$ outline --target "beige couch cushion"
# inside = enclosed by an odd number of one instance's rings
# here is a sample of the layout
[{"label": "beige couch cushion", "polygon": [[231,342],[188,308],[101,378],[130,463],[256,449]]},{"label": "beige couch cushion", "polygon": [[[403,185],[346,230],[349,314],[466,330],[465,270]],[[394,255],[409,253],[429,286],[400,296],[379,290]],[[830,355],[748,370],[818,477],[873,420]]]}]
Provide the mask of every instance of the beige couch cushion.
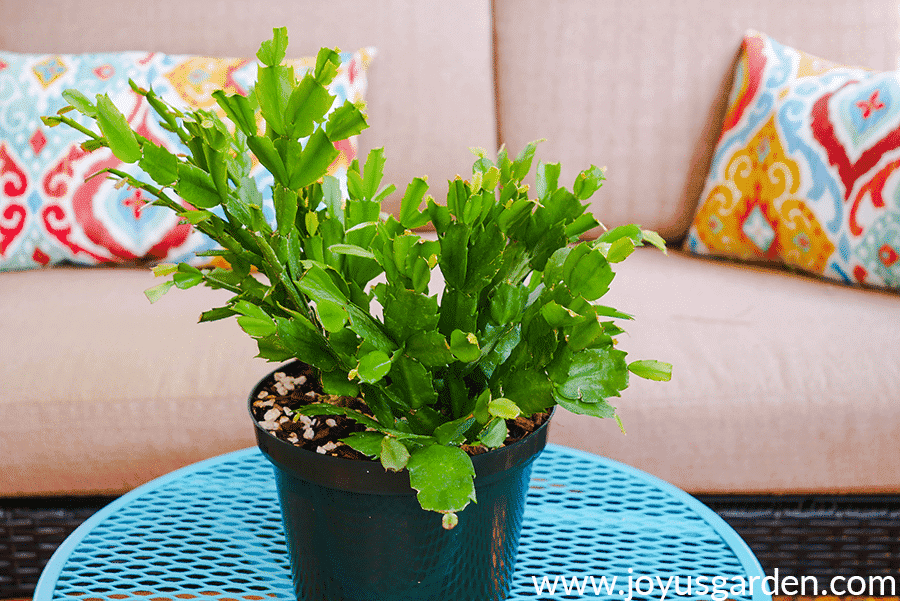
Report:
[{"label": "beige couch cushion", "polygon": [[862,290],[772,270],[750,268],[673,253],[668,256],[642,248],[617,268],[617,276],[605,301],[637,318],[622,325],[628,332],[619,342],[631,359],[654,358],[674,363],[673,380],[665,384],[633,378],[622,398],[614,400],[628,432],[624,437],[613,422],[597,425],[569,414],[560,415],[550,432],[553,440],[605,455],[646,470],[692,492],[897,492],[900,488],[900,464],[897,460],[897,442],[900,438],[900,365],[896,353],[900,331],[900,294]]},{"label": "beige couch cushion", "polygon": [[273,366],[255,358],[255,343],[241,331],[234,320],[196,324],[201,311],[223,304],[231,294],[200,288],[173,291],[151,306],[141,292],[158,282],[148,270],[124,269],[55,268],[46,270],[1,274],[2,356],[0,363],[0,437],[3,447],[0,496],[59,494],[119,494],[164,473],[198,460],[255,444],[245,401],[253,384]]},{"label": "beige couch cushion", "polygon": [[[900,437],[900,366],[894,354],[900,320],[900,295],[848,288],[799,276],[642,249],[621,265],[606,302],[637,317],[619,342],[631,359],[656,358],[674,363],[674,378],[667,384],[636,379],[621,399],[614,399],[629,433],[623,437],[612,420],[600,421],[560,412],[551,429],[551,440],[607,456],[651,472],[691,492],[867,492],[900,490],[900,465],[896,460],[896,442]],[[119,493],[190,462],[255,444],[245,405],[249,388],[273,366],[255,358],[255,345],[232,320],[196,325],[198,313],[229,297],[206,289],[174,290],[152,307],[140,293],[155,282],[144,270],[61,268],[5,275],[0,303],[3,325],[4,361],[0,362],[0,436],[4,451],[0,495]]]},{"label": "beige couch cushion", "polygon": [[[490,0],[461,0],[450,3],[430,3],[427,7],[414,0],[337,0],[326,2],[231,0],[227,2],[200,0],[6,0],[0,3],[0,49],[22,52],[68,53],[98,51],[139,50],[241,57],[254,55],[260,42],[271,37],[273,27],[288,26],[290,41],[289,56],[312,56],[323,45],[349,51],[365,46],[376,46],[378,53],[369,71],[368,111],[371,128],[360,136],[360,155],[363,160],[371,147],[386,147],[385,183],[394,183],[402,191],[413,177],[428,175],[443,188],[447,179],[472,172],[470,146],[497,148],[492,66]],[[399,195],[395,195],[390,209],[399,207]]]},{"label": "beige couch cushion", "polygon": [[516,152],[532,139],[547,138],[538,155],[550,162],[563,162],[562,181],[572,183],[577,172],[591,164],[608,167],[608,182],[594,198],[594,215],[609,226],[635,221],[672,239],[685,235],[704,181],[712,147],[719,133],[727,80],[746,28],[757,29],[788,45],[836,61],[882,69],[896,69],[900,47],[897,2],[882,0],[867,2],[864,9],[854,2],[760,0],[749,2],[723,2],[716,0],[641,3],[625,0],[587,0],[498,0],[495,4],[495,26],[497,30],[498,100],[500,140]]}]

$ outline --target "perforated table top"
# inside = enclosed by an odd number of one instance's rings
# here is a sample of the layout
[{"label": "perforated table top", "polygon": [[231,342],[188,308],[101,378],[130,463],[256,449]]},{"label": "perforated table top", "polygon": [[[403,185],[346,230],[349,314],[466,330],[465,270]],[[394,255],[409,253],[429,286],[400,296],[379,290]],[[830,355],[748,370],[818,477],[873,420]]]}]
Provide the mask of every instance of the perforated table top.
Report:
[{"label": "perforated table top", "polygon": [[[764,571],[744,542],[720,517],[684,492],[648,474],[608,459],[550,444],[534,465],[510,601],[545,599],[697,599],[771,601],[760,582]],[[241,601],[294,600],[276,492],[270,465],[255,447],[225,455],[184,468],[149,483],[116,500],[86,521],[60,546],[40,577],[34,601],[174,601],[178,600]]]}]

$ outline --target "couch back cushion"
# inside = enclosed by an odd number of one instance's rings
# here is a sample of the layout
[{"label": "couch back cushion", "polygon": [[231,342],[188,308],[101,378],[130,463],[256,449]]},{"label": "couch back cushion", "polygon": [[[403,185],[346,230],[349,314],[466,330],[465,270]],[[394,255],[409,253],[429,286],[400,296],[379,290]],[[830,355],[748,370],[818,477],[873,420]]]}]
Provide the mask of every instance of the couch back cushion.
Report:
[{"label": "couch back cushion", "polygon": [[[152,0],[5,0],[0,6],[0,50],[36,53],[77,53],[131,50],[214,56],[253,57],[261,41],[270,38],[274,27],[287,26],[290,40],[289,57],[313,56],[322,45],[347,51],[375,46],[378,54],[369,73],[368,111],[370,127],[359,138],[359,156],[364,160],[370,148],[386,147],[385,182],[396,184],[401,191],[414,176],[430,175],[433,189],[446,191],[446,179],[471,172],[473,157],[467,149],[472,146],[497,147],[491,47],[492,42],[490,0],[461,0],[450,3],[422,3],[415,0],[334,0],[329,2],[271,0],[261,4],[255,0]],[[395,194],[388,208],[399,208],[399,194]]]},{"label": "couch back cushion", "polygon": [[633,221],[658,231],[670,240],[685,236],[709,167],[712,150],[720,132],[732,69],[746,29],[761,30],[789,45],[838,62],[883,70],[897,68],[900,44],[896,1],[872,0],[864,8],[852,2],[762,0],[724,3],[719,0],[637,3],[627,0],[554,0],[496,0],[495,13],[499,126],[501,141],[513,151],[538,138],[547,138],[537,152],[540,159],[562,163],[562,181],[572,183],[577,172],[591,164],[607,167],[607,181],[592,201],[594,215],[608,227]]}]

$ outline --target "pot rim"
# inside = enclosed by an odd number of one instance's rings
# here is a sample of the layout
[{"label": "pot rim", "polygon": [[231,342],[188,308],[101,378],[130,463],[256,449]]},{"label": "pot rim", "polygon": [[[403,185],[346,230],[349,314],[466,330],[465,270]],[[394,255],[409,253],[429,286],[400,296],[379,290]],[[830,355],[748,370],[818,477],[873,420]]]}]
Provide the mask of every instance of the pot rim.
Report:
[{"label": "pot rim", "polygon": [[[355,460],[320,454],[297,446],[279,438],[263,428],[253,415],[253,404],[264,382],[289,365],[303,362],[296,360],[281,365],[259,380],[248,397],[248,411],[253,423],[258,446],[265,457],[277,468],[287,472],[297,478],[313,483],[347,491],[375,494],[404,495],[413,495],[417,492],[411,488],[408,469],[397,472],[388,471],[377,461]],[[547,444],[549,425],[557,408],[553,407],[550,412],[550,417],[536,430],[513,444],[495,449],[471,457],[476,474],[476,490],[481,485],[487,485],[503,475],[508,469],[528,465]]]}]

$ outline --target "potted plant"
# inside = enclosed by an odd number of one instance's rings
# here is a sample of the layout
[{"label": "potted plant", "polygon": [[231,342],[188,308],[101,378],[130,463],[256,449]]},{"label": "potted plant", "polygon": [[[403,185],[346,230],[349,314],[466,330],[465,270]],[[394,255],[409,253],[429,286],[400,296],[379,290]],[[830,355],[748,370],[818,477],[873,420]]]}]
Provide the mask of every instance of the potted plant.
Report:
[{"label": "potted plant", "polygon": [[[187,146],[186,154],[175,154],[137,134],[106,96],[89,99],[73,89],[64,93],[71,106],[44,120],[49,126],[64,124],[86,133],[85,150],[107,147],[124,163],[137,163],[151,179],[145,181],[117,168],[100,173],[145,192],[217,242],[221,248],[203,254],[227,262],[228,266],[160,265],[153,270],[168,280],[146,292],[152,302],[174,286],[183,289],[202,284],[234,293],[229,303],[201,314],[200,322],[232,317],[258,344],[260,358],[281,363],[294,360],[257,384],[248,397],[260,447],[274,464],[298,599],[502,599],[508,593],[531,462],[545,445],[547,416],[557,404],[574,413],[619,419],[608,399],[627,387],[629,373],[661,381],[670,378],[671,366],[655,361],[628,361],[614,340],[623,331],[614,321],[632,317],[599,303],[614,277],[612,266],[645,242],[665,250],[660,236],[633,225],[616,228],[589,242],[578,238],[598,225],[584,203],[605,179],[596,166],[579,173],[571,191],[559,184],[560,165],[538,163],[534,191],[522,183],[532,168],[536,144],[530,144],[513,159],[503,148],[494,159],[478,148],[471,178],[450,181],[445,204],[432,199],[425,178],[413,179],[403,194],[398,216],[382,214],[380,203],[396,189],[381,186],[384,153],[379,148],[349,168],[345,185],[325,173],[337,154],[334,144],[367,127],[361,108],[350,103],[335,108],[326,87],[334,76],[338,54],[322,48],[314,68],[299,78],[284,62],[287,32],[280,28],[259,48],[259,77],[251,96],[213,94],[226,120],[207,110],[181,111],[165,103],[153,91],[133,87]],[[273,175],[274,223],[265,220],[262,195],[248,175],[252,156]],[[97,125],[99,132],[68,115],[73,108]],[[436,294],[429,287],[438,271],[444,284]],[[434,234],[415,233],[429,226]]]}]

